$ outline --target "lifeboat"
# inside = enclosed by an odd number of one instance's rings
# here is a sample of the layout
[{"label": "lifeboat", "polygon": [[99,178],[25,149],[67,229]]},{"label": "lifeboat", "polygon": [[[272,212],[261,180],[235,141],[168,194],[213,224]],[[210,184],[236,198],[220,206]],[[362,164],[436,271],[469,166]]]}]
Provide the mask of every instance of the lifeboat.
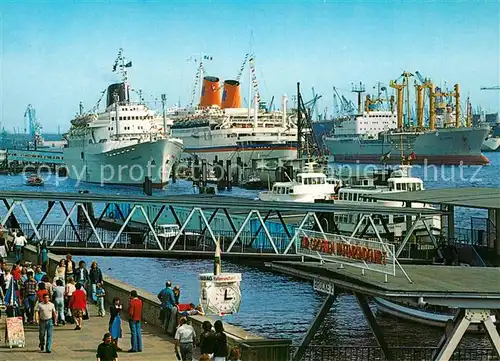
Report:
[{"label": "lifeboat", "polygon": [[71,124],[77,126],[86,125],[93,122],[93,121],[97,120],[97,115],[95,114],[82,114],[84,115],[80,115],[76,116],[72,121],[71,119]]}]

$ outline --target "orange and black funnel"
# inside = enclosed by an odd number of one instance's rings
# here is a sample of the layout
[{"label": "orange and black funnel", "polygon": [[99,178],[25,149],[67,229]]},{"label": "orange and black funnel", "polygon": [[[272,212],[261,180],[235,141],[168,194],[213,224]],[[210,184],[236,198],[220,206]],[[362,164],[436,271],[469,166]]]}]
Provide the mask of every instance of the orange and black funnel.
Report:
[{"label": "orange and black funnel", "polygon": [[221,106],[221,98],[219,82],[219,78],[210,76],[207,76],[203,78],[202,92],[200,100],[200,107],[209,107],[214,105]]}]

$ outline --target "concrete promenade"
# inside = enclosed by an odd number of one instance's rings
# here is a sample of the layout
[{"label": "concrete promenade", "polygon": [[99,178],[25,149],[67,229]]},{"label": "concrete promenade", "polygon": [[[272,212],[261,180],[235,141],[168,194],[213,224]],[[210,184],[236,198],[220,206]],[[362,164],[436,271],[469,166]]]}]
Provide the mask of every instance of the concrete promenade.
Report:
[{"label": "concrete promenade", "polygon": [[[86,361],[96,361],[96,351],[98,346],[102,341],[103,334],[108,332],[109,314],[104,317],[99,317],[97,307],[90,303],[88,307],[90,320],[84,320],[82,330],[74,330],[75,325],[70,324],[54,327],[52,353],[48,354],[39,350],[38,325],[24,324],[25,340],[26,346],[22,348],[9,348],[5,338],[6,319],[3,311],[0,320],[0,361],[50,360],[65,361],[81,360]],[[124,350],[118,353],[119,360],[156,361],[176,361],[173,338],[169,336],[158,327],[142,322],[143,352],[139,353],[126,353],[131,347],[129,322],[125,318],[122,323],[123,331],[123,338],[119,340],[119,347]],[[10,269],[13,260],[9,257],[8,261]],[[126,317],[126,312],[122,312],[122,318]]]},{"label": "concrete promenade", "polygon": [[[38,325],[25,325],[26,348],[10,348],[5,343],[5,317],[0,318],[0,360],[5,361],[46,360],[70,361],[74,360],[95,361],[97,346],[102,342],[102,338],[108,327],[109,315],[102,317],[97,316],[97,308],[93,305],[89,305],[90,319],[84,321],[82,330],[78,331],[74,330],[74,325],[68,324],[56,327],[54,332],[52,353],[48,354],[40,351],[38,347]],[[172,361],[176,360],[172,338],[163,333],[157,327],[143,324],[143,353],[126,353],[130,346],[130,333],[127,321],[123,321],[123,338],[119,341],[119,345],[124,351],[118,354],[119,360]]]}]

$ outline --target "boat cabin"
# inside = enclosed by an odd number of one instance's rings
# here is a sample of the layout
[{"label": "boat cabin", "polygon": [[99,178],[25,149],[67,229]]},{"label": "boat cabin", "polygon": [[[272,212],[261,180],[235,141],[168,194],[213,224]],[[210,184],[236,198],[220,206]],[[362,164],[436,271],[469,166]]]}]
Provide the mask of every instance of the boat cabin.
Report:
[{"label": "boat cabin", "polygon": [[326,175],[322,173],[299,173],[297,176],[297,183],[299,183],[299,185],[311,185],[326,184]]},{"label": "boat cabin", "polygon": [[271,192],[274,194],[284,194],[282,195],[289,194],[293,194],[293,185],[289,184],[281,183],[275,183],[272,188]]},{"label": "boat cabin", "polygon": [[422,180],[421,180],[417,178],[392,178],[388,180],[388,185],[389,191],[419,191],[424,189]]}]

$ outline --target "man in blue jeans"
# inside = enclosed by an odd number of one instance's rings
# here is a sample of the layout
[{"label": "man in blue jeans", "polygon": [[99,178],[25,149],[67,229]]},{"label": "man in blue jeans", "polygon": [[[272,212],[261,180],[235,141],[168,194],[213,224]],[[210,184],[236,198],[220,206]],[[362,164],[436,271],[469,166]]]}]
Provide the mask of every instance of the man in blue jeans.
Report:
[{"label": "man in blue jeans", "polygon": [[51,353],[52,339],[54,323],[53,323],[56,318],[56,313],[55,306],[49,300],[49,295],[45,294],[43,297],[43,302],[38,304],[35,318],[37,323],[39,323],[39,347],[41,351],[46,350],[46,353]]},{"label": "man in blue jeans", "polygon": [[25,282],[23,286],[24,305],[26,318],[28,323],[32,324],[33,322],[34,310],[36,298],[36,293],[38,288],[38,284],[34,277],[33,272],[28,272],[28,278]]},{"label": "man in blue jeans", "polygon": [[131,333],[131,349],[127,352],[142,352],[142,337],[141,330],[142,308],[142,301],[138,297],[137,291],[133,290],[130,294],[129,304],[128,311],[129,321],[129,325]]},{"label": "man in blue jeans", "polygon": [[161,307],[164,324],[163,324],[165,331],[167,331],[171,316],[172,309],[175,305],[175,298],[173,290],[171,281],[166,281],[166,287],[162,290],[161,290],[157,297],[161,302]]}]

